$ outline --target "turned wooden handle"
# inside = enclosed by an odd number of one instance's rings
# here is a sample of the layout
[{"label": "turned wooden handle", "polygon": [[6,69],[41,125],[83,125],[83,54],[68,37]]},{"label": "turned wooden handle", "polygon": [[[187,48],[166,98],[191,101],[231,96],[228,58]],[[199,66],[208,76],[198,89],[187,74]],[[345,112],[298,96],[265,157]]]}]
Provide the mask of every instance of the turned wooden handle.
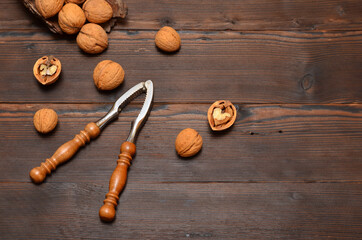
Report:
[{"label": "turned wooden handle", "polygon": [[124,142],[121,146],[121,153],[117,161],[117,165],[111,177],[109,184],[109,191],[106,195],[106,199],[103,201],[104,205],[100,209],[99,214],[100,218],[104,221],[109,222],[113,220],[115,216],[115,208],[118,204],[119,196],[125,185],[127,180],[127,174],[128,168],[131,164],[132,158],[136,151],[136,147],[134,143],[128,142]]},{"label": "turned wooden handle", "polygon": [[46,177],[46,175],[51,173],[58,165],[67,161],[77,152],[79,148],[90,142],[90,140],[96,138],[100,133],[100,129],[95,123],[91,122],[78,134],[71,140],[67,142],[58,148],[51,158],[49,158],[38,167],[33,168],[30,172],[30,177],[34,183],[39,183],[43,182]]}]

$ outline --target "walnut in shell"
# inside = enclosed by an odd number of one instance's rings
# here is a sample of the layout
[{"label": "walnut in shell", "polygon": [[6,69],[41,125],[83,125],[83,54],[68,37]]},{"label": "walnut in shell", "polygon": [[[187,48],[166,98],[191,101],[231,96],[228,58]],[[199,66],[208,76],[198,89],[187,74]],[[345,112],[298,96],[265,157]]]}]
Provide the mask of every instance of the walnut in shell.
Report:
[{"label": "walnut in shell", "polygon": [[187,129],[182,130],[178,135],[175,142],[175,147],[178,154],[182,157],[189,157],[193,156],[198,153],[201,149],[203,143],[202,138],[196,130],[189,128],[185,128]]},{"label": "walnut in shell", "polygon": [[39,82],[44,85],[48,85],[53,83],[58,79],[61,72],[61,62],[56,58],[52,56],[42,56],[44,57],[38,59],[34,65],[33,69],[33,73],[35,77],[38,81]]},{"label": "walnut in shell", "polygon": [[35,4],[37,9],[42,16],[46,19],[56,15],[61,9],[64,3],[64,0],[35,0]]},{"label": "walnut in shell", "polygon": [[232,126],[234,123],[236,119],[237,113],[235,106],[229,101],[224,100],[220,100],[213,103],[210,107],[208,111],[208,118],[209,124],[212,130],[215,131],[221,131],[226,129]]},{"label": "walnut in shell", "polygon": [[88,21],[94,23],[98,23],[98,24],[106,22],[112,18],[113,14],[113,10],[110,4],[105,0],[87,0],[83,5],[83,9],[86,17]]},{"label": "walnut in shell", "polygon": [[67,33],[68,34],[74,34],[80,31],[81,27],[83,26],[86,21],[86,18],[84,13],[81,8],[77,5],[73,3],[66,3],[61,10],[58,15],[58,22],[63,32]]},{"label": "walnut in shell", "polygon": [[117,63],[110,60],[105,60],[98,63],[98,64],[94,70],[93,76],[94,82],[97,88],[101,90],[110,90],[114,89],[120,85],[123,82],[124,78],[124,71],[121,65]]},{"label": "walnut in shell", "polygon": [[92,23],[88,23],[83,26],[80,31],[78,35],[76,40],[78,45],[83,51],[91,54],[95,54],[103,52],[108,46],[108,37],[106,33],[102,27],[96,24]]},{"label": "walnut in shell", "polygon": [[181,39],[178,33],[172,28],[168,26],[165,26],[158,31],[155,37],[155,43],[158,48],[164,51],[168,52],[172,52],[176,51],[180,48],[181,44]]},{"label": "walnut in shell", "polygon": [[[107,0],[107,2],[111,5],[113,12],[113,14],[112,19],[102,24],[102,26],[106,31],[107,32],[111,32],[112,27],[116,24],[117,20],[118,19],[122,19],[126,17],[128,12],[128,9],[126,3],[122,0]],[[59,25],[58,20],[55,18],[50,18],[46,19],[45,16],[44,18],[36,6],[35,1],[40,1],[38,0],[21,0],[27,9],[32,13],[39,18],[47,25],[51,32],[59,34],[63,34],[63,32]],[[78,4],[84,2],[83,0],[66,0],[66,3],[72,2]],[[48,2],[48,0],[41,0],[44,1]],[[61,9],[61,5],[60,7],[59,11]]]},{"label": "walnut in shell", "polygon": [[47,133],[51,132],[56,126],[58,121],[58,117],[56,112],[52,109],[48,109],[44,108],[39,110],[34,114],[33,121],[35,127],[37,131],[44,134]]}]

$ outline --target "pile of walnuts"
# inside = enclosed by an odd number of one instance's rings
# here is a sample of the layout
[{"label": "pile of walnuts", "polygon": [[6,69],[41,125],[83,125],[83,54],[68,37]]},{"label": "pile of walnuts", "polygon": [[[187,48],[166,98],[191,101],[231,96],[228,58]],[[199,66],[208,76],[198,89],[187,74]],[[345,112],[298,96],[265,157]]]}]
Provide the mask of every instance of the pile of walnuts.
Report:
[{"label": "pile of walnuts", "polygon": [[[23,0],[26,1],[35,1],[35,6],[39,15],[46,20],[50,18],[57,18],[56,23],[64,34],[78,34],[76,40],[79,47],[85,52],[92,54],[97,54],[103,52],[108,46],[108,37],[106,32],[99,24],[105,23],[111,20],[115,16],[120,15],[120,8],[122,0]],[[95,86],[100,90],[111,90],[117,88],[124,80],[125,73],[121,65],[110,60],[105,60],[98,63],[93,73],[93,78]],[[223,99],[212,104],[209,109],[207,114],[210,127],[214,131],[222,131],[231,127],[234,123],[236,119],[237,111],[234,105],[229,101]],[[186,128],[179,133],[176,139],[175,144],[176,152],[182,157],[191,157],[197,154],[201,150],[203,143],[201,135],[195,130],[191,128]],[[54,83],[58,79],[61,69],[61,64],[59,60],[53,56],[44,56],[35,63],[33,70],[35,78],[42,84],[46,85]],[[164,26],[155,34],[155,45],[162,51],[170,53],[179,51],[181,44],[181,39],[176,30],[168,26]],[[43,133],[51,132],[57,124],[58,120],[56,112],[51,109],[41,109],[34,115],[34,125],[38,132]],[[112,2],[118,2],[118,10],[113,8]],[[123,5],[123,19],[127,13],[127,8]],[[59,32],[53,30],[52,25],[46,22],[53,32]]]},{"label": "pile of walnuts", "polygon": [[97,54],[103,52],[108,46],[108,37],[105,30],[98,24],[106,23],[111,20],[114,15],[112,7],[106,0],[35,0],[35,7],[45,20],[57,16],[59,26],[64,33],[69,34],[78,34],[77,41],[78,46],[85,52],[92,54]]}]

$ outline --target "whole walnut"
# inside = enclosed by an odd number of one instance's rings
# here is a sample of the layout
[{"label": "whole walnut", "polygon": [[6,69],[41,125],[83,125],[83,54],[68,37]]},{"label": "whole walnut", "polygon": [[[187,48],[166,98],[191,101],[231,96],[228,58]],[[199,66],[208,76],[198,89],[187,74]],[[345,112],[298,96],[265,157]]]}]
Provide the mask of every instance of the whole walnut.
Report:
[{"label": "whole walnut", "polygon": [[112,18],[113,14],[113,10],[111,6],[107,1],[103,0],[87,0],[83,5],[83,9],[85,13],[85,15],[88,21],[94,23],[102,23],[106,22]]},{"label": "whole walnut", "polygon": [[86,22],[86,18],[84,13],[81,8],[77,5],[73,3],[66,3],[61,10],[58,15],[58,22],[63,32],[67,33],[68,34],[74,34],[78,32],[84,24]]},{"label": "whole walnut", "polygon": [[73,3],[77,4],[81,4],[86,0],[65,0],[66,3]]},{"label": "whole walnut", "polygon": [[58,117],[56,112],[52,109],[48,109],[44,108],[39,110],[34,114],[33,121],[35,127],[37,131],[44,134],[47,133],[51,132],[56,126],[58,121]]},{"label": "whole walnut", "polygon": [[35,0],[35,4],[37,9],[42,16],[46,19],[56,15],[61,9],[64,3],[64,0]]},{"label": "whole walnut", "polygon": [[188,157],[193,156],[198,153],[201,149],[203,143],[202,138],[196,130],[189,128],[185,128],[187,129],[182,130],[178,135],[175,142],[175,147],[178,154],[182,157]]},{"label": "whole walnut", "polygon": [[94,70],[93,76],[94,82],[97,88],[101,90],[110,90],[114,89],[120,85],[123,82],[124,78],[124,71],[121,65],[117,63],[110,60],[105,60],[98,63],[98,64]]},{"label": "whole walnut", "polygon": [[155,43],[158,48],[164,51],[168,52],[172,52],[176,51],[180,48],[181,44],[181,39],[179,35],[173,28],[166,26],[165,26],[158,31],[155,37]]},{"label": "whole walnut", "polygon": [[84,51],[91,54],[95,54],[103,52],[108,46],[108,37],[104,29],[100,26],[96,24],[92,23],[88,23],[83,26],[80,31],[76,39],[78,46]]}]

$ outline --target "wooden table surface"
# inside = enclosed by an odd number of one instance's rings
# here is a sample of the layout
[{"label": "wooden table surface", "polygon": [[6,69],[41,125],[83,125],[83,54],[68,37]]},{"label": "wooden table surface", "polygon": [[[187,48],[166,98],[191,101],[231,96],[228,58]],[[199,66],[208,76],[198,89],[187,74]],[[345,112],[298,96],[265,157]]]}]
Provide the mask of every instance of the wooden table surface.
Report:
[{"label": "wooden table surface", "polygon": [[[210,1],[128,0],[129,14],[126,20],[120,21],[109,35],[110,47],[102,54],[93,57],[80,51],[73,37],[60,37],[53,34],[17,0],[0,0],[0,238],[5,239],[296,239],[362,239],[362,2],[358,0],[300,0],[292,1],[270,0],[214,0]],[[132,85],[151,78],[156,86],[153,110],[137,141],[137,154],[130,169],[127,186],[120,198],[116,219],[111,225],[100,221],[98,212],[108,188],[109,178],[115,167],[120,145],[128,135],[131,121],[136,117],[142,105],[141,96],[122,112],[118,120],[109,125],[98,138],[80,151],[70,162],[61,166],[41,185],[32,184],[27,173],[51,155],[59,146],[72,138],[90,121],[95,121],[106,113],[114,101]],[[107,59],[113,60],[125,67],[126,79],[122,86],[112,92],[98,92],[91,76],[97,63]],[[231,131],[215,133],[209,129],[206,113],[211,103],[221,99],[231,100],[238,108],[238,117]],[[43,87],[33,78],[32,69],[37,58],[50,54],[57,56],[63,64],[61,78],[54,85]],[[201,153],[188,160],[179,158],[174,149],[174,141],[179,131],[188,127],[196,129],[205,141]],[[163,25],[170,25],[178,31],[182,39],[182,48],[177,54],[164,54],[154,47],[154,34]],[[60,122],[52,134],[44,136],[35,131],[32,121],[34,113],[44,107],[56,109]]]}]

